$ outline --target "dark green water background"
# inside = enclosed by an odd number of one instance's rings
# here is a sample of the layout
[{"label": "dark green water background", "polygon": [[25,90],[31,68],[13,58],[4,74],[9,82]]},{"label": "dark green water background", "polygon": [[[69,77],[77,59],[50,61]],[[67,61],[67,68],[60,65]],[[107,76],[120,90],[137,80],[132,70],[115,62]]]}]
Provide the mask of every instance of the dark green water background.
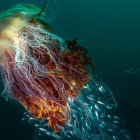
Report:
[{"label": "dark green water background", "polygon": [[[133,140],[140,140],[140,1],[138,0],[50,0],[49,5],[47,21],[50,23],[54,30],[57,35],[61,36],[65,39],[74,39],[76,36],[79,40],[79,44],[80,44],[89,50],[89,55],[92,56],[96,71],[102,80],[111,88],[118,103],[118,108],[114,110],[115,114],[121,118],[126,124],[126,126],[130,131]],[[1,96],[0,99],[0,140],[34,140],[34,127],[26,122],[21,120],[24,110],[21,106],[15,103],[5,101]],[[43,0],[4,0],[0,2],[0,12],[11,7],[16,4],[21,3],[29,2],[38,6],[41,7],[43,3]],[[2,83],[0,90],[4,90],[3,89]]]}]

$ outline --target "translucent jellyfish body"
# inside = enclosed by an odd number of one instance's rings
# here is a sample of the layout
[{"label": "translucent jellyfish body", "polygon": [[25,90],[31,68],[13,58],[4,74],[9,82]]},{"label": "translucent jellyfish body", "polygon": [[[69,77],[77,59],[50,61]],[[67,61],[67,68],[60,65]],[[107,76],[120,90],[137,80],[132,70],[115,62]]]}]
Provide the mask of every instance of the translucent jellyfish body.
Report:
[{"label": "translucent jellyfish body", "polygon": [[51,137],[59,139],[92,139],[96,140],[103,139],[108,140],[115,139],[113,140],[122,139],[129,139],[124,129],[119,129],[120,121],[116,116],[111,115],[111,110],[117,106],[111,91],[97,76],[94,71],[94,67],[90,59],[87,55],[87,50],[78,45],[76,39],[72,41],[65,40],[55,34],[46,22],[42,20],[41,15],[43,11],[33,5],[27,4],[20,4],[0,14],[0,60],[2,77],[5,87],[3,94],[4,96],[19,102],[24,106],[27,111],[25,118],[36,127],[39,133],[45,134]]}]

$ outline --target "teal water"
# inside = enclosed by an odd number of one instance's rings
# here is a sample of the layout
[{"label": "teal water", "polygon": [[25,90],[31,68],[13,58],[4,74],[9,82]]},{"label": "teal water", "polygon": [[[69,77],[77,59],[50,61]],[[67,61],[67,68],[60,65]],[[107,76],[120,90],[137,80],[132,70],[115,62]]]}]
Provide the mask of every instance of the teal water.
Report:
[{"label": "teal water", "polygon": [[[96,71],[101,79],[111,88],[118,103],[118,108],[114,112],[126,123],[126,127],[129,129],[133,139],[140,140],[140,55],[139,57],[140,51],[140,2],[137,0],[105,0],[70,0],[51,0],[49,3],[48,16],[46,20],[50,23],[56,34],[61,36],[66,39],[74,39],[75,37],[79,39],[79,44],[88,49],[89,51],[89,55],[92,56]],[[0,139],[5,140],[12,140],[10,139],[19,140],[29,140],[36,139],[34,136],[34,129],[31,125],[26,122],[21,120],[24,110],[21,106],[15,103],[7,102],[1,97],[0,100],[0,107],[1,111],[0,120]],[[28,0],[24,0],[20,1],[16,0],[10,0],[6,1],[0,2],[0,11],[7,9],[14,5],[18,3],[22,3],[29,2]],[[30,3],[34,4],[41,7],[43,3],[42,1],[31,0]],[[3,88],[1,84],[1,92]]]}]

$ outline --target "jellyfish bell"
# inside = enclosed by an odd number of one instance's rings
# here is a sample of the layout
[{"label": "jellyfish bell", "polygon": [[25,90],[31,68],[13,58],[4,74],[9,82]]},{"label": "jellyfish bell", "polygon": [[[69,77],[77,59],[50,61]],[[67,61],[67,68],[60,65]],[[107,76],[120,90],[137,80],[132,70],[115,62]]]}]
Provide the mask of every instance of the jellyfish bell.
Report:
[{"label": "jellyfish bell", "polygon": [[1,51],[1,55],[2,53],[4,48],[10,47],[12,42],[16,40],[17,38],[16,39],[16,34],[20,28],[21,29],[24,26],[28,24],[28,23],[32,18],[33,15],[39,13],[40,11],[40,9],[33,5],[29,4],[19,4],[15,6],[6,11],[2,12],[0,15],[0,39]]},{"label": "jellyfish bell", "polygon": [[117,123],[116,117],[110,116],[109,111],[116,106],[116,102],[111,91],[96,75],[94,71],[94,67],[91,61],[91,58],[87,56],[87,50],[77,44],[77,39],[71,41],[65,40],[54,33],[47,23],[40,18],[46,7],[46,3],[42,10],[31,4],[19,4],[0,14],[0,53],[1,71],[5,89],[5,95],[21,103],[26,109],[28,113],[26,117],[37,126],[38,130],[44,132],[48,135],[59,139],[70,139],[74,138],[81,139],[114,139],[120,137],[120,132],[115,124],[110,123],[112,118]]},{"label": "jellyfish bell", "polygon": [[7,17],[16,17],[20,16],[24,17],[24,21],[26,18],[25,18],[26,16],[28,20],[30,16],[31,19],[31,15],[32,16],[39,13],[41,10],[41,9],[31,4],[21,3],[23,4],[19,4],[15,6],[14,6],[11,8],[1,13],[0,14],[0,19]]}]

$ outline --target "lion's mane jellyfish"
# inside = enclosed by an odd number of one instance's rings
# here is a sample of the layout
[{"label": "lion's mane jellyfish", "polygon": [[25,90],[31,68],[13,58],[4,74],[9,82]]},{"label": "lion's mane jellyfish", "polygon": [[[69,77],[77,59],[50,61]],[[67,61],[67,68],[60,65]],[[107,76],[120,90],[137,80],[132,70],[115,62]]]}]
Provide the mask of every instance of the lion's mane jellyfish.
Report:
[{"label": "lion's mane jellyfish", "polygon": [[5,89],[2,95],[19,102],[25,107],[27,111],[24,118],[34,125],[37,129],[39,134],[46,134],[51,137],[59,139],[92,139],[96,140],[103,139],[107,140],[114,139],[127,139],[129,138],[125,132],[125,130],[119,128],[120,120],[115,116],[111,115],[110,111],[117,105],[111,91],[96,75],[94,71],[94,67],[90,59],[87,55],[87,50],[77,44],[77,39],[70,41],[64,39],[56,35],[46,22],[43,19],[42,13],[43,13],[46,7],[41,10],[35,6],[30,4],[19,4],[0,14],[0,61],[1,73]]}]

